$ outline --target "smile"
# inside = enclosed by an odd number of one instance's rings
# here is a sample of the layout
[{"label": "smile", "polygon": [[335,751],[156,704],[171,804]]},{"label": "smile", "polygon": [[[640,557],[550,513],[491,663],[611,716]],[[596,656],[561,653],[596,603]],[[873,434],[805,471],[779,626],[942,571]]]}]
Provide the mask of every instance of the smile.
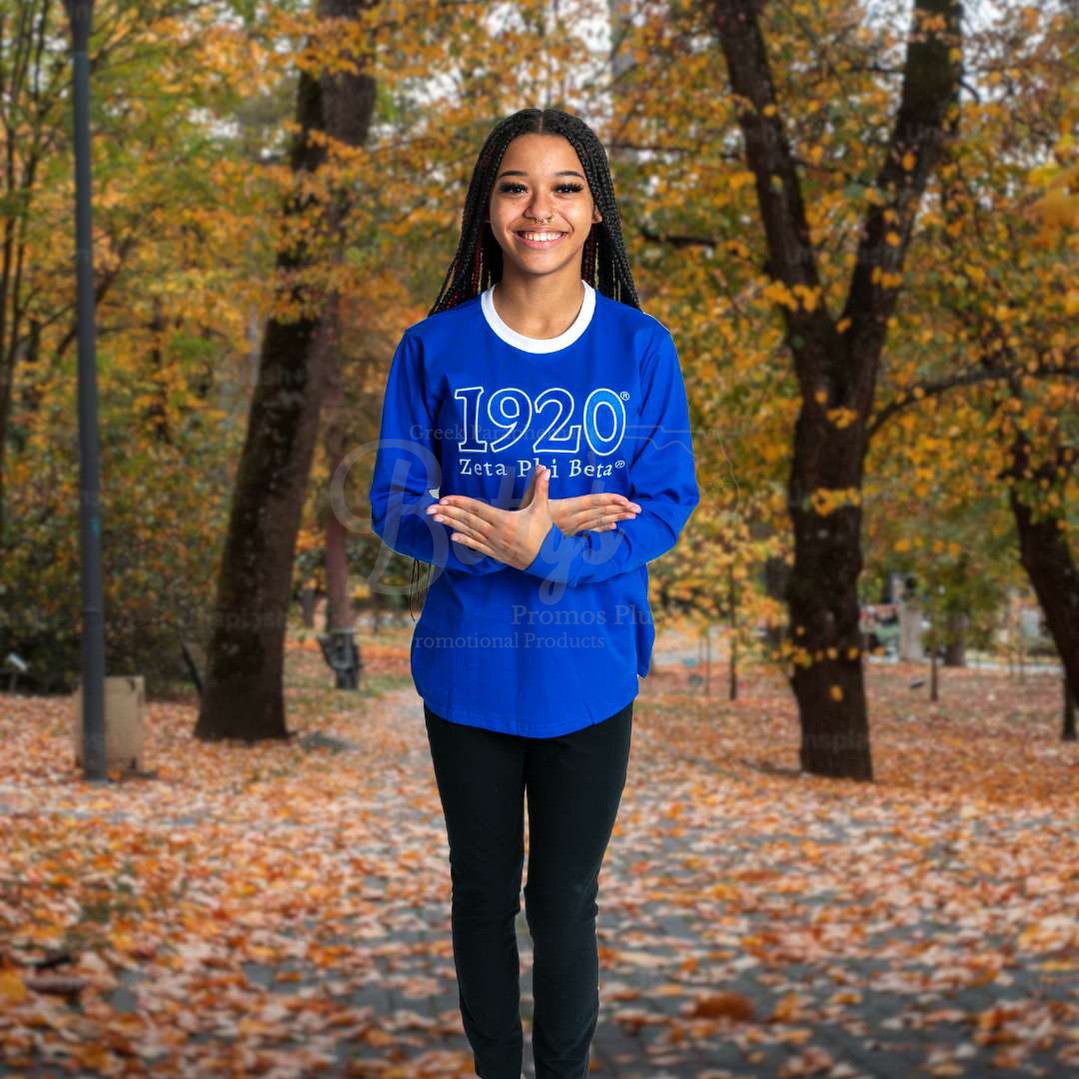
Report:
[{"label": "smile", "polygon": [[524,230],[514,233],[526,247],[541,249],[552,247],[565,237],[565,233],[541,229],[535,230]]}]

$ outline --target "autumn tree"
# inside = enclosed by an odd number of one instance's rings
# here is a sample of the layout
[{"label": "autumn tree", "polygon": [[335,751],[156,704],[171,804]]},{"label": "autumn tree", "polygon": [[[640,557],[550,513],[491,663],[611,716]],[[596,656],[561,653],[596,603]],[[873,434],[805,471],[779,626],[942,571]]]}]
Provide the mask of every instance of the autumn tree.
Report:
[{"label": "autumn tree", "polygon": [[[14,546],[14,537],[4,535],[8,446],[22,447],[29,436],[34,413],[48,396],[51,365],[73,348],[76,338],[70,179],[73,169],[70,139],[70,29],[64,6],[44,0],[0,0],[0,63],[4,89],[0,97],[0,154],[4,162],[0,208],[0,545]],[[152,43],[146,30],[170,19],[185,2],[156,3],[152,20],[137,19],[108,1],[96,5],[88,58],[93,75],[91,124],[95,150],[94,171],[96,258],[94,291],[103,335],[114,331],[109,305],[147,234],[147,217],[160,207],[160,199],[117,199],[117,177],[154,169],[151,153],[165,95],[147,82],[166,42]],[[135,107],[128,98],[131,76],[143,82],[144,99]],[[173,132],[177,146],[186,146],[187,128],[182,124]]]},{"label": "autumn tree", "polygon": [[[916,496],[924,497],[928,485],[950,495],[951,511],[934,499],[934,524],[962,508],[977,521],[976,533],[946,545],[953,572],[996,542],[1003,528],[1039,602],[1070,682],[1079,685],[1079,580],[1071,547],[1075,513],[1079,355],[1074,342],[1074,319],[1079,307],[1074,251],[1079,241],[1079,197],[1067,195],[1069,177],[1079,176],[1074,134],[1079,107],[1075,76],[1079,21],[1067,8],[1027,6],[983,20],[968,40],[967,67],[971,92],[939,170],[938,189],[915,240],[916,287],[905,289],[906,317],[918,331],[900,335],[894,360],[886,372],[869,430],[872,438],[899,424],[903,430],[890,452],[903,458]],[[995,494],[998,512],[985,511],[986,500]],[[982,563],[977,575],[984,580],[992,571]]]},{"label": "autumn tree", "polygon": [[360,50],[349,56],[341,42],[359,44],[348,24],[361,10],[374,8],[376,0],[319,0],[310,56],[303,57],[290,162],[296,185],[283,208],[286,240],[276,260],[279,305],[264,330],[258,377],[236,483],[220,573],[204,690],[195,735],[205,739],[287,737],[283,697],[284,643],[294,555],[327,380],[339,337],[338,296],[331,281],[317,273],[328,252],[340,246],[348,203],[347,192],[326,179],[331,146],[360,147],[366,139],[374,108],[375,87]]},{"label": "autumn tree", "polygon": [[[262,235],[250,222],[261,222],[269,184],[244,155],[259,156],[249,135],[244,146],[222,125],[211,128],[206,116],[236,113],[261,92],[266,75],[263,52],[245,47],[226,0],[195,7],[180,1],[137,7],[120,0],[97,0],[89,48],[96,322],[102,453],[102,512],[107,656],[111,673],[141,673],[156,692],[182,670],[177,638],[197,631],[209,602],[207,546],[217,547],[218,510],[235,458],[233,402],[247,396],[244,340],[253,298],[261,292]],[[8,240],[0,248],[1,337],[0,476],[4,505],[0,562],[0,645],[15,650],[30,663],[31,684],[47,692],[71,690],[79,666],[78,539],[77,406],[72,353],[76,338],[70,121],[70,34],[63,4],[0,2],[0,59],[8,76],[0,129],[7,196],[0,204],[0,226]]]},{"label": "autumn tree", "polygon": [[822,299],[820,275],[794,156],[785,130],[758,6],[748,0],[718,0],[714,7],[716,27],[734,93],[749,167],[753,173],[768,252],[768,272],[782,293],[782,312],[801,393],[788,488],[788,506],[794,530],[795,558],[787,589],[795,648],[792,687],[799,705],[802,730],[801,765],[813,773],[861,779],[872,779],[867,710],[860,650],[857,580],[862,568],[860,491],[863,485],[867,422],[873,405],[874,388],[919,199],[939,156],[948,110],[956,105],[960,68],[959,5],[952,0],[918,0],[914,6],[899,103],[863,223],[857,258],[843,307],[836,318]]}]

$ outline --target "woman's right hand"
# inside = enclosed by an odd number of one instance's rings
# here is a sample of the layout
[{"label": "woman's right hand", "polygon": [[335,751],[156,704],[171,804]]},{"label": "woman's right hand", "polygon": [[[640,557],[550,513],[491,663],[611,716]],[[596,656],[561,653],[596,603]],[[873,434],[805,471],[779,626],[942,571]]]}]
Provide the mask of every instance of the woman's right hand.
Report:
[{"label": "woman's right hand", "polygon": [[549,512],[554,522],[562,532],[568,536],[587,530],[598,531],[607,531],[615,527],[615,522],[635,518],[640,511],[640,506],[621,495],[612,492],[583,495],[567,498],[548,500]]},{"label": "woman's right hand", "polygon": [[[566,535],[574,535],[584,530],[607,531],[615,527],[617,521],[635,518],[642,508],[624,496],[613,492],[602,492],[565,498],[548,498],[548,509],[553,522]],[[534,474],[519,507],[524,509],[531,503],[535,482]]]}]

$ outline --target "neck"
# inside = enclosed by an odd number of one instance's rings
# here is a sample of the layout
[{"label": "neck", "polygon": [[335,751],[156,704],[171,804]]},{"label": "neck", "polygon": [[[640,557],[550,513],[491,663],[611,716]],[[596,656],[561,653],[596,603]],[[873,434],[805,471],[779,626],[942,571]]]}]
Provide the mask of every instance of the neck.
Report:
[{"label": "neck", "polygon": [[523,335],[538,338],[551,338],[559,335],[571,325],[579,313],[585,296],[585,290],[579,267],[572,266],[556,274],[540,275],[519,273],[508,267],[504,268],[502,280],[494,287],[492,298],[499,317],[509,326]]}]

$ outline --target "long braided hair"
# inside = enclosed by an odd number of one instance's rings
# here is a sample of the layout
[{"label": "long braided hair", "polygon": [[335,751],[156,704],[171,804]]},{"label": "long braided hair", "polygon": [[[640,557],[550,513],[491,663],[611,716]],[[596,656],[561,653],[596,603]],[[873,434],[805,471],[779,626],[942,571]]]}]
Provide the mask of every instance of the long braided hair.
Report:
[{"label": "long braided hair", "polygon": [[[619,212],[606,151],[592,129],[582,119],[555,108],[525,108],[499,121],[488,135],[474,166],[463,213],[460,241],[429,316],[459,306],[502,279],[503,254],[485,217],[491,191],[506,149],[516,137],[531,133],[561,135],[571,143],[582,165],[594,201],[603,219],[593,224],[582,250],[581,278],[607,297],[640,309],[640,303],[625,251]],[[414,559],[408,608],[414,619],[413,596],[421,568],[427,565]]]}]

